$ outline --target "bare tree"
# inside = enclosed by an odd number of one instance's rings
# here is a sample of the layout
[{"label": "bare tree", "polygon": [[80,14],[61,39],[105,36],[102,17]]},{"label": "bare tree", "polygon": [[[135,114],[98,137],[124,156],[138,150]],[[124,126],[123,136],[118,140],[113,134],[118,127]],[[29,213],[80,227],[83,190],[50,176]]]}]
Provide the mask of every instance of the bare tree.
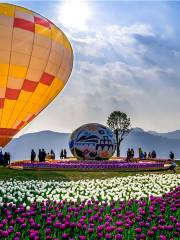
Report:
[{"label": "bare tree", "polygon": [[127,114],[119,111],[115,111],[111,113],[107,120],[107,125],[111,128],[114,133],[116,138],[117,150],[117,157],[120,157],[120,145],[123,140],[128,134],[131,130],[130,125],[130,118],[127,117]]}]

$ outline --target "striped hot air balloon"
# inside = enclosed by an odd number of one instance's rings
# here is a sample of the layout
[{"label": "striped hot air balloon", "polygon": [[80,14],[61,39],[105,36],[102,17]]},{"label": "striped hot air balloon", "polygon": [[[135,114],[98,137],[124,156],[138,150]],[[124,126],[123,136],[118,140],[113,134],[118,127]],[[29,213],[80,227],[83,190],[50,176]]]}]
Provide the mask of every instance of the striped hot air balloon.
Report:
[{"label": "striped hot air balloon", "polygon": [[19,6],[1,3],[0,6],[0,146],[3,147],[11,140],[13,136],[33,119],[51,102],[64,87],[72,71],[73,59],[73,52],[70,43],[64,33],[50,21],[42,16],[32,11]]}]

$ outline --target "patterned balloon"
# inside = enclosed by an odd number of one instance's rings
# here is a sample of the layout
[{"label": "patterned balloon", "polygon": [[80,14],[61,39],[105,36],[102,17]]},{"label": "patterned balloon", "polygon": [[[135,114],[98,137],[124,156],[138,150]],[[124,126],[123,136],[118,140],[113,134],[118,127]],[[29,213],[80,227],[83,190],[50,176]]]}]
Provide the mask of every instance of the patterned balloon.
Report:
[{"label": "patterned balloon", "polygon": [[73,52],[70,43],[63,32],[49,20],[36,13],[25,8],[9,4],[0,4],[0,146],[5,146],[19,130],[25,126],[41,112],[56,96],[64,87],[69,77],[72,70],[73,58]]},{"label": "patterned balloon", "polygon": [[113,132],[108,128],[100,124],[96,123],[90,123],[84,125],[77,129],[73,132],[70,139],[69,146],[71,151],[74,156],[75,157],[80,160],[99,160],[108,159],[113,156],[114,153],[116,148],[116,144]]}]

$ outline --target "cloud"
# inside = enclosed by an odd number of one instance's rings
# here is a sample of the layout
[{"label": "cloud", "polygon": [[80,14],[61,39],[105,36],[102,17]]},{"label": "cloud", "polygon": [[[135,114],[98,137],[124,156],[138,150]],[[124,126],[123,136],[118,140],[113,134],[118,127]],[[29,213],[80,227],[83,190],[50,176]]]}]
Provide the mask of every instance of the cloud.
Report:
[{"label": "cloud", "polygon": [[173,68],[180,75],[179,62],[179,54],[178,54],[180,47],[175,45],[173,40],[169,38],[168,34],[166,39],[164,33],[162,37],[161,32],[157,32],[157,29],[155,29],[149,24],[138,23],[128,26],[111,25],[103,26],[99,29],[95,29],[88,32],[81,34],[76,33],[78,32],[70,32],[69,36],[73,44],[74,50],[76,55],[78,59],[92,62],[101,63],[112,62],[117,61],[121,61],[131,65],[148,67],[155,66],[162,68]]},{"label": "cloud", "polygon": [[70,38],[74,44],[75,50],[80,57],[93,57],[97,59],[107,58],[109,62],[112,56],[113,61],[118,59],[116,58],[120,58],[125,61],[131,54],[131,59],[137,60],[141,54],[147,50],[143,44],[138,43],[135,36],[138,34],[142,36],[154,36],[153,30],[152,30],[151,26],[144,24],[135,24],[130,26],[123,26],[123,27],[116,25],[110,25],[104,26],[100,29],[94,29],[80,35],[76,32],[70,32]]},{"label": "cloud", "polygon": [[[60,131],[68,132],[87,122],[98,122],[104,124],[106,123],[107,116],[114,110],[120,110],[126,112],[131,118],[133,126],[140,126],[146,129],[162,129],[168,126],[170,121],[173,119],[173,114],[177,116],[176,109],[178,106],[178,102],[180,99],[179,94],[175,87],[169,86],[163,82],[166,75],[171,79],[172,69],[162,69],[157,67],[147,68],[133,66],[119,61],[100,65],[81,60],[74,70],[70,80],[60,96],[44,111],[43,116],[44,128]],[[42,129],[42,119],[41,115],[31,127],[34,128],[36,123],[36,129]],[[49,126],[49,122],[51,122],[51,126]]]}]

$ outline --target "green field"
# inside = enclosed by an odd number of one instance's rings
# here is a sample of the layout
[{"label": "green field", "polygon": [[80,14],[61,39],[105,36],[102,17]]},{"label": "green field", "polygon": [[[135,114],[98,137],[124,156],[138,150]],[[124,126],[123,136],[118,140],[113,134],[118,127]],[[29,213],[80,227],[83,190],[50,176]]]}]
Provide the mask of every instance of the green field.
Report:
[{"label": "green field", "polygon": [[[6,167],[0,167],[0,180],[8,180],[11,178],[22,180],[38,179],[41,180],[64,180],[71,181],[69,180],[89,179],[105,178],[118,177],[123,177],[131,175],[135,175],[139,173],[141,174],[154,173],[158,173],[156,174],[163,173],[171,173],[171,171],[169,170],[162,170],[158,172],[156,171],[146,172],[148,171],[142,172],[106,172],[89,172],[69,171],[48,171],[28,170],[18,170],[10,169]],[[179,175],[180,173],[180,167],[179,163],[177,169],[176,167],[176,171]]]}]

